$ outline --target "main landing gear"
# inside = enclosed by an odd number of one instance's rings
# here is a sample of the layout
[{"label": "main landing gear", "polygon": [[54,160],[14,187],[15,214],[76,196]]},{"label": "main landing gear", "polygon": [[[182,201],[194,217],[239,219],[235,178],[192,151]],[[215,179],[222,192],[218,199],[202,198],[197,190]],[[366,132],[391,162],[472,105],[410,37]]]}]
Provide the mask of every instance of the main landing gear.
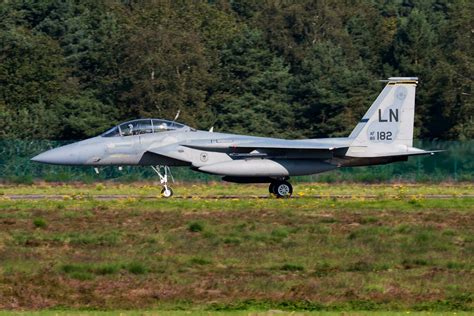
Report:
[{"label": "main landing gear", "polygon": [[161,196],[165,198],[170,198],[173,194],[173,190],[168,185],[168,175],[172,180],[174,183],[174,179],[168,166],[152,166],[152,169],[157,173],[160,178],[160,182],[163,186],[162,190],[161,191]]},{"label": "main landing gear", "polygon": [[276,180],[272,182],[271,182],[269,186],[269,193],[274,195],[278,198],[290,198],[293,192],[293,189],[291,184],[285,180]]}]

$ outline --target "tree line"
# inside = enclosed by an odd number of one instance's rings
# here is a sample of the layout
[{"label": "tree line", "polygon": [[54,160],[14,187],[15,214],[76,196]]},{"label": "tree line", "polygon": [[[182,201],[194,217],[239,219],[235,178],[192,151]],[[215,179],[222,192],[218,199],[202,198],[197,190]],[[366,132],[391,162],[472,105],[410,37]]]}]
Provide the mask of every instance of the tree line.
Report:
[{"label": "tree line", "polygon": [[119,122],[140,117],[172,118],[181,110],[179,121],[199,129],[244,133],[289,138],[347,136],[384,86],[378,80],[393,76],[418,76],[420,80],[417,96],[415,137],[426,139],[472,139],[474,135],[473,74],[473,30],[474,2],[467,0],[226,0],[190,1],[84,0],[2,0],[0,7],[0,139],[78,139],[96,135]]}]

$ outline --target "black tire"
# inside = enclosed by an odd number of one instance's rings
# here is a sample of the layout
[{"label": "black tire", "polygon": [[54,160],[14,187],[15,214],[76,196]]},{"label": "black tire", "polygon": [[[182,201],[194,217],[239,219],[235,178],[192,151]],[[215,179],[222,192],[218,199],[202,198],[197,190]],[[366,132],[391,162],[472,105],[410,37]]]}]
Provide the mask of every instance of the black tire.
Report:
[{"label": "black tire", "polygon": [[169,198],[172,197],[174,192],[173,191],[169,186],[167,189],[167,191],[164,187],[161,191],[161,196],[165,198]]},{"label": "black tire", "polygon": [[285,181],[279,181],[274,184],[274,194],[279,198],[288,198],[292,196],[293,190],[292,186],[289,182]]},{"label": "black tire", "polygon": [[275,194],[275,182],[271,182],[269,185],[269,193],[271,194]]}]

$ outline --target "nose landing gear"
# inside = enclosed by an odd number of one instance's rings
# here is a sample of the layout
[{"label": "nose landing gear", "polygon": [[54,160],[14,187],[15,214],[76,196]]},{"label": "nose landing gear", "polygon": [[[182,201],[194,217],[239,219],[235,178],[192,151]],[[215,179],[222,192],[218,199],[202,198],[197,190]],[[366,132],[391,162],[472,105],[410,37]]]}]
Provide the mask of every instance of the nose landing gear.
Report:
[{"label": "nose landing gear", "polygon": [[173,190],[168,185],[168,174],[174,183],[174,179],[168,166],[152,166],[152,168],[157,174],[160,178],[160,182],[163,186],[163,187],[161,191],[161,196],[165,198],[170,198],[173,194]]},{"label": "nose landing gear", "polygon": [[293,192],[293,189],[291,184],[285,180],[277,180],[272,182],[271,182],[269,186],[269,192],[274,195],[278,198],[290,198]]}]

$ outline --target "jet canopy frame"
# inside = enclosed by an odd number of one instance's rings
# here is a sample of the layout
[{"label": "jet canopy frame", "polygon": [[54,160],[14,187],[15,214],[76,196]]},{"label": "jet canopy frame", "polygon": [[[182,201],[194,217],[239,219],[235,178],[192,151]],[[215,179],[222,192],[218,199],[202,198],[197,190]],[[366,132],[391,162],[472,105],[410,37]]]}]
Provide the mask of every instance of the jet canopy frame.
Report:
[{"label": "jet canopy frame", "polygon": [[183,124],[172,121],[161,119],[138,119],[130,121],[120,124],[112,128],[101,135],[103,137],[112,137],[140,135],[145,134],[149,134],[179,130],[183,130],[190,127]]}]

